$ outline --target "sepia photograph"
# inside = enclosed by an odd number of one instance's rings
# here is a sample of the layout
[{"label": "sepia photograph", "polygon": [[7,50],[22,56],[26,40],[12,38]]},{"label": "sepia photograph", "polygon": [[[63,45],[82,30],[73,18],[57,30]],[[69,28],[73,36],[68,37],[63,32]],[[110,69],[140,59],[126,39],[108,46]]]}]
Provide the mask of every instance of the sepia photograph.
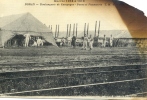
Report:
[{"label": "sepia photograph", "polygon": [[62,97],[74,98],[79,97],[102,97],[117,97],[126,98],[147,97],[147,20],[146,13],[135,7],[121,0],[12,0],[6,0],[4,1],[0,0],[0,98],[11,97],[21,98],[30,97],[38,98],[41,97],[53,97],[57,98]]}]

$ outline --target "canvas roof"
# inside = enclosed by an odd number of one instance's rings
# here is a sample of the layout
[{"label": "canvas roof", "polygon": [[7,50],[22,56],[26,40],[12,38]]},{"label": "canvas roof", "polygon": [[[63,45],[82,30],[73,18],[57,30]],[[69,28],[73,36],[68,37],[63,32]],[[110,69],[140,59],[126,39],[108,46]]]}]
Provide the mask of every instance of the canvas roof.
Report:
[{"label": "canvas roof", "polygon": [[12,22],[19,18],[23,15],[25,14],[18,14],[16,15],[9,15],[11,16],[0,17],[0,28],[5,27],[3,26],[7,25]]},{"label": "canvas roof", "polygon": [[51,32],[47,27],[36,18],[32,15],[29,13],[24,13],[26,14],[15,15],[9,16],[2,18],[0,18],[0,23],[1,23],[0,25],[1,29],[5,30],[16,31],[21,31],[36,32]]},{"label": "canvas roof", "polygon": [[[21,35],[28,33],[31,35],[37,36],[41,36],[47,41],[53,44],[54,45],[56,45],[53,35],[50,29],[42,23],[39,20],[29,13],[24,13],[26,14],[10,15],[12,16],[1,17],[0,20],[0,27],[2,31],[1,33],[0,31],[1,41],[4,46],[4,42],[5,42],[9,39],[16,35],[16,34],[18,35],[19,34],[23,34]],[[6,33],[10,33],[9,35]]]}]

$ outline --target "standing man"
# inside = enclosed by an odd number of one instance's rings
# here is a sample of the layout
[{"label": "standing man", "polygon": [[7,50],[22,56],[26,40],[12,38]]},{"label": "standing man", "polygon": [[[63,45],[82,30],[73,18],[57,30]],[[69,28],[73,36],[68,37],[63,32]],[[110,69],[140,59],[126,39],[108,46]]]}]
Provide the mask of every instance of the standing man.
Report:
[{"label": "standing man", "polygon": [[84,34],[83,45],[82,49],[86,50],[87,48],[87,46],[88,38],[86,34]]},{"label": "standing man", "polygon": [[29,33],[28,33],[24,35],[25,39],[25,47],[28,47],[30,39],[31,39],[31,37]]},{"label": "standing man", "polygon": [[60,46],[64,46],[65,44],[65,38],[63,36],[61,40]]},{"label": "standing man", "polygon": [[90,35],[89,40],[89,46],[91,51],[93,47],[93,42],[94,38],[93,40],[92,35]]},{"label": "standing man", "polygon": [[70,36],[67,38],[68,46],[71,46],[71,42],[72,38]]},{"label": "standing man", "polygon": [[72,45],[74,49],[76,46],[76,38],[73,34],[72,41]]},{"label": "standing man", "polygon": [[113,38],[111,34],[110,41],[110,47],[114,46],[113,45]]},{"label": "standing man", "polygon": [[103,47],[106,47],[106,36],[104,35],[103,43]]}]

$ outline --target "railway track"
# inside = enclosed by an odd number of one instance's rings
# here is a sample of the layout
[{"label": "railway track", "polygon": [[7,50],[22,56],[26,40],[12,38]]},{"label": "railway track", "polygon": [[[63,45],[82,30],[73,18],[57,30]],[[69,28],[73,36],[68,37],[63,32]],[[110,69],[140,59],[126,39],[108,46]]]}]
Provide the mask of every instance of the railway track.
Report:
[{"label": "railway track", "polygon": [[[121,62],[121,64],[126,64],[133,65],[134,61],[137,64],[142,64],[140,63],[146,62],[146,60],[138,59],[140,58],[137,58],[133,59],[128,59],[130,60],[124,59],[120,61],[120,59],[106,59],[92,60],[92,61],[88,59],[86,60],[73,60],[57,61],[41,62],[43,63],[38,62],[16,63],[8,63],[0,64],[0,69],[1,69],[0,73],[19,71],[23,71],[23,70],[27,71],[32,70],[32,71],[37,70],[42,70],[40,69],[45,70],[52,69],[59,69],[63,68],[61,69],[68,68],[78,68],[82,67],[84,68],[88,66],[88,67],[95,66],[101,66],[99,67],[103,66],[106,67],[114,62]],[[103,65],[99,65],[102,63],[104,63],[107,62],[107,64]]]},{"label": "railway track", "polygon": [[50,96],[54,95],[61,96],[65,96],[74,95],[72,96],[81,95],[89,95],[104,96],[102,95],[109,96],[118,96],[118,95],[122,96],[143,92],[147,90],[144,87],[144,83],[145,85],[147,81],[146,74],[147,68],[146,64],[143,65],[130,65],[118,66],[98,67],[90,67],[84,68],[86,67],[70,68],[56,69],[48,70],[28,71],[7,72],[0,73],[1,78],[0,81],[0,86],[1,94],[6,95],[16,95],[14,96],[21,95],[26,95],[30,96],[41,95],[46,95]]},{"label": "railway track", "polygon": [[[43,89],[34,90],[26,91],[17,92],[11,93],[6,93],[3,95],[9,95],[22,94],[26,94],[30,93],[33,94],[31,93],[35,94],[33,95],[38,94],[38,91],[39,92],[51,91],[55,90],[59,91],[62,90],[62,91],[66,89],[81,88],[89,88],[93,89],[91,87],[95,86],[106,85],[110,85],[115,84],[113,85],[120,83],[126,84],[124,83],[129,82],[143,81],[147,81],[147,78],[142,78],[140,79],[133,79],[129,80],[115,81],[109,82],[97,83],[89,84],[79,85],[73,86],[59,87],[55,88]],[[146,94],[146,92],[141,92],[143,93],[139,93],[128,95],[125,96],[131,96],[143,94]],[[116,96],[114,94],[110,96]],[[108,92],[115,92],[111,90],[111,91]],[[92,91],[91,89],[90,91],[86,91],[88,92]],[[113,87],[108,87],[111,88]],[[122,89],[121,87],[120,89]],[[36,91],[37,93],[35,93]],[[82,95],[81,93],[80,95]],[[122,96],[121,94],[120,96]],[[62,95],[62,92],[61,93]],[[106,94],[105,95],[106,97]]]},{"label": "railway track", "polygon": [[[115,66],[99,67],[95,66],[91,67],[76,67],[70,68],[70,67],[68,68],[64,67],[66,68],[61,68],[45,70],[36,70],[30,71],[32,70],[26,71],[20,71],[4,72],[0,73],[1,78],[0,80],[8,79],[12,77],[19,78],[21,78],[20,76],[23,75],[28,75],[26,76],[21,77],[23,78],[36,77],[36,76],[33,76],[33,74],[34,72],[37,76],[38,77],[51,76],[57,76],[61,75],[64,76],[74,74],[86,74],[99,73],[103,73],[118,72],[133,71],[133,70],[138,72],[139,71],[145,69],[146,69],[146,64],[142,65],[141,66],[143,67],[140,67],[140,65],[129,65]],[[31,75],[26,73],[32,73]],[[41,75],[42,76],[38,76],[39,75],[37,74]],[[8,74],[8,78],[7,76]],[[84,70],[85,69],[87,70]]]}]

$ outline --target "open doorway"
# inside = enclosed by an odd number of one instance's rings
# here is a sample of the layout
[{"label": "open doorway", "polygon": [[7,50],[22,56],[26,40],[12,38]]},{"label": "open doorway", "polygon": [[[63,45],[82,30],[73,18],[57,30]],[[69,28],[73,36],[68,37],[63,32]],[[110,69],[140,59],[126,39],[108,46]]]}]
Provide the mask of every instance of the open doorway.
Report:
[{"label": "open doorway", "polygon": [[22,35],[15,35],[14,37],[8,40],[5,44],[6,47],[23,47],[24,43],[24,41],[25,37]]},{"label": "open doorway", "polygon": [[[15,35],[14,37],[10,39],[5,43],[5,47],[24,47],[25,45],[25,39],[24,35]],[[48,46],[52,45],[52,44],[48,42],[41,36],[32,36],[31,34],[31,37],[29,41],[29,45],[27,46],[32,47],[35,41],[36,43],[38,38],[39,38],[43,41],[43,45],[41,46]],[[37,46],[37,45],[36,44],[36,46]]]}]

